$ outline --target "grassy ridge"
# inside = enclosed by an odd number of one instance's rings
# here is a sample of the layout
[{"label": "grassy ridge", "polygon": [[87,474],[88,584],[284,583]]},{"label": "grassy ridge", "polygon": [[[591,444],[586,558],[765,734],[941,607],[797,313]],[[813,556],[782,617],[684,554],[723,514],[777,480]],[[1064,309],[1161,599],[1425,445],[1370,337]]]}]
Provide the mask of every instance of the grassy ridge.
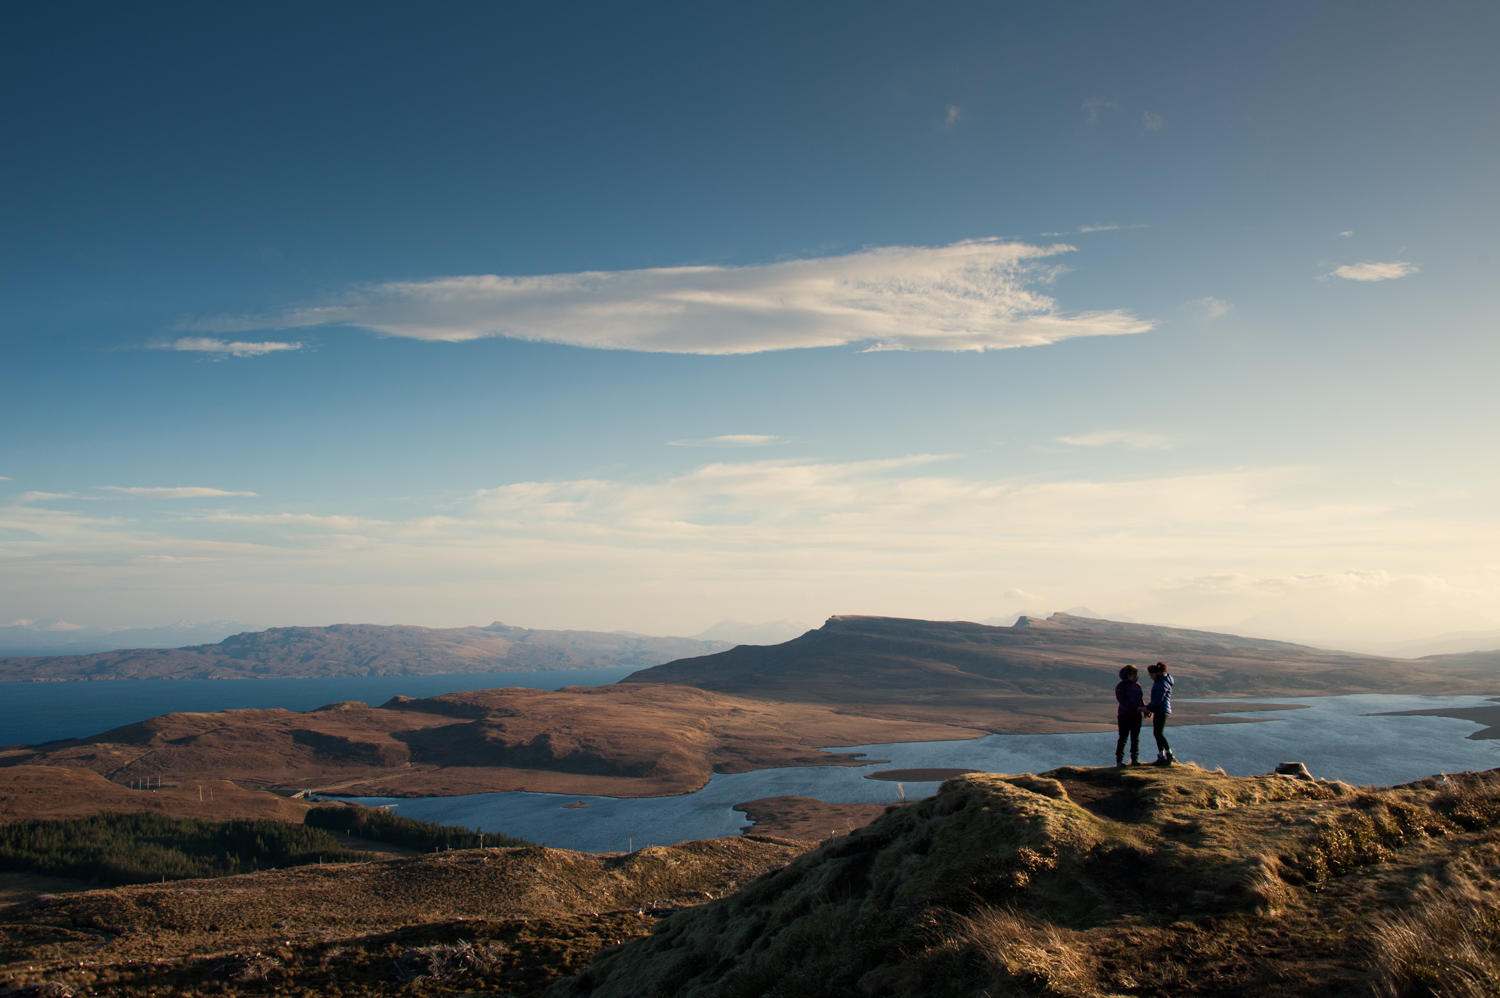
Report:
[{"label": "grassy ridge", "polygon": [[423,851],[493,847],[528,846],[534,844],[525,840],[495,833],[479,833],[469,829],[432,823],[401,817],[383,809],[335,805],[311,808],[304,818],[306,825],[375,841]]},{"label": "grassy ridge", "polygon": [[369,855],[348,850],[337,838],[341,834],[422,851],[531,844],[515,838],[407,819],[384,810],[330,805],[309,810],[305,824],[259,819],[211,821],[137,813],[107,813],[79,819],[28,820],[0,825],[0,871],[22,871],[74,878],[110,886],[166,880],[215,877],[322,862],[366,860]]},{"label": "grassy ridge", "polygon": [[115,885],[170,879],[214,877],[323,861],[345,861],[363,857],[342,847],[334,837],[322,829],[271,820],[235,820],[218,822],[136,813],[108,813],[79,819],[31,820],[0,825],[0,870],[37,872]]}]

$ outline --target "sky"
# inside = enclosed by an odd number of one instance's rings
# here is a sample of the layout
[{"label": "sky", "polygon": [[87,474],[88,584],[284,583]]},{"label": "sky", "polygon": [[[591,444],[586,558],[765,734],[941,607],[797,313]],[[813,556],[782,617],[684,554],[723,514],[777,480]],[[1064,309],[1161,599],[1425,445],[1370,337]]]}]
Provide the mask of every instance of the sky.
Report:
[{"label": "sky", "polygon": [[1101,615],[1374,651],[1448,632],[1500,630],[1496,231],[1500,231],[1500,5],[1484,2],[604,4],[362,3],[54,3],[11,6],[0,63],[0,626],[59,632],[226,620],[251,628],[343,622],[520,626],[695,634],[722,620],[818,622],[840,612],[979,621],[1086,606]]}]

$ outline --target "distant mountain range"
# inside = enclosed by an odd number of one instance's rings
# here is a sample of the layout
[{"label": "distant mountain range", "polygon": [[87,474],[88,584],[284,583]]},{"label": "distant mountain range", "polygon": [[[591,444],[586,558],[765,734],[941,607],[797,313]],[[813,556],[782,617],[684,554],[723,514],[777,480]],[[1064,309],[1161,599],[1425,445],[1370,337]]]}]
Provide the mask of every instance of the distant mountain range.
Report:
[{"label": "distant mountain range", "polygon": [[87,654],[0,659],[0,681],[111,679],[231,679],[475,673],[600,668],[643,668],[686,656],[698,656],[726,649],[730,642],[687,638],[653,637],[621,632],[528,629],[496,623],[483,627],[436,629],[412,626],[342,624],[325,627],[287,627],[235,634],[219,642],[172,649],[140,648]]}]

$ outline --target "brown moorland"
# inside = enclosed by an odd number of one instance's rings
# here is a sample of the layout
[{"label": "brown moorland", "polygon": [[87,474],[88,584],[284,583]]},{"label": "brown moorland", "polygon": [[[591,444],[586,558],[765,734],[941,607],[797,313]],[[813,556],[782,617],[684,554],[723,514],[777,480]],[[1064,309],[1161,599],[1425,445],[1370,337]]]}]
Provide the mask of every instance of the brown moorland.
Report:
[{"label": "brown moorland", "polygon": [[11,995],[201,996],[290,994],[311,996],[444,995],[472,993],[483,986],[508,995],[534,995],[602,950],[648,932],[662,913],[730,894],[741,884],[805,851],[809,844],[755,837],[739,837],[644,849],[628,855],[594,855],[538,847],[462,850],[414,858],[322,866],[50,896],[0,909],[0,993]]},{"label": "brown moorland", "polygon": [[984,731],[954,724],[860,716],[822,705],[781,703],[660,684],[633,684],[548,691],[514,688],[456,693],[420,700],[398,698],[380,707],[345,702],[306,712],[259,710],[169,714],[93,736],[0,752],[0,773],[9,765],[88,768],[119,785],[155,781],[185,787],[211,779],[229,780],[243,787],[292,791],[306,788],[364,796],[425,796],[526,789],[561,793],[636,797],[684,793],[703,786],[713,771],[738,772],[773,766],[852,764],[865,760],[819,750],[823,745],[972,738]]}]

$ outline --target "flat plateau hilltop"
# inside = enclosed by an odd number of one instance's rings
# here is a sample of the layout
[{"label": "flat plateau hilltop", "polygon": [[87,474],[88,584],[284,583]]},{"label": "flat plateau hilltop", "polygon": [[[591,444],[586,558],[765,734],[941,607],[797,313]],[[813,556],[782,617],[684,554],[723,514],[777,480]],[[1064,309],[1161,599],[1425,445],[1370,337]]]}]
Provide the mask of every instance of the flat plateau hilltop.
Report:
[{"label": "flat plateau hilltop", "polygon": [[810,702],[906,705],[908,717],[960,701],[971,714],[976,705],[993,704],[1003,712],[1030,702],[1108,701],[1118,667],[1133,663],[1145,676],[1145,666],[1156,661],[1168,661],[1183,697],[1279,697],[1382,693],[1500,693],[1500,651],[1411,659],[1395,659],[1205,631],[1120,622],[1056,613],[1044,620],[1024,617],[1008,628],[973,623],[858,616],[834,616],[822,627],[778,646],[746,646],[649,668],[626,677],[625,683],[670,682],[714,691]]},{"label": "flat plateau hilltop", "polygon": [[340,624],[326,627],[283,627],[237,634],[216,643],[176,648],[124,649],[90,654],[0,658],[0,682],[132,679],[223,679],[452,674],[610,668],[643,668],[685,656],[706,654],[729,647],[729,642],[611,632],[530,629],[495,623],[485,627],[437,628],[397,625]]},{"label": "flat plateau hilltop", "polygon": [[601,856],[532,847],[471,850],[45,897],[0,910],[0,986],[26,995],[314,995],[713,996],[952,995],[1476,994],[1500,976],[1500,773],[1462,774],[1389,789],[1285,777],[1232,777],[1188,766],[1059,770],[1036,775],[971,774],[949,780],[934,798],[888,809],[863,829],[816,844],[740,837]]}]

